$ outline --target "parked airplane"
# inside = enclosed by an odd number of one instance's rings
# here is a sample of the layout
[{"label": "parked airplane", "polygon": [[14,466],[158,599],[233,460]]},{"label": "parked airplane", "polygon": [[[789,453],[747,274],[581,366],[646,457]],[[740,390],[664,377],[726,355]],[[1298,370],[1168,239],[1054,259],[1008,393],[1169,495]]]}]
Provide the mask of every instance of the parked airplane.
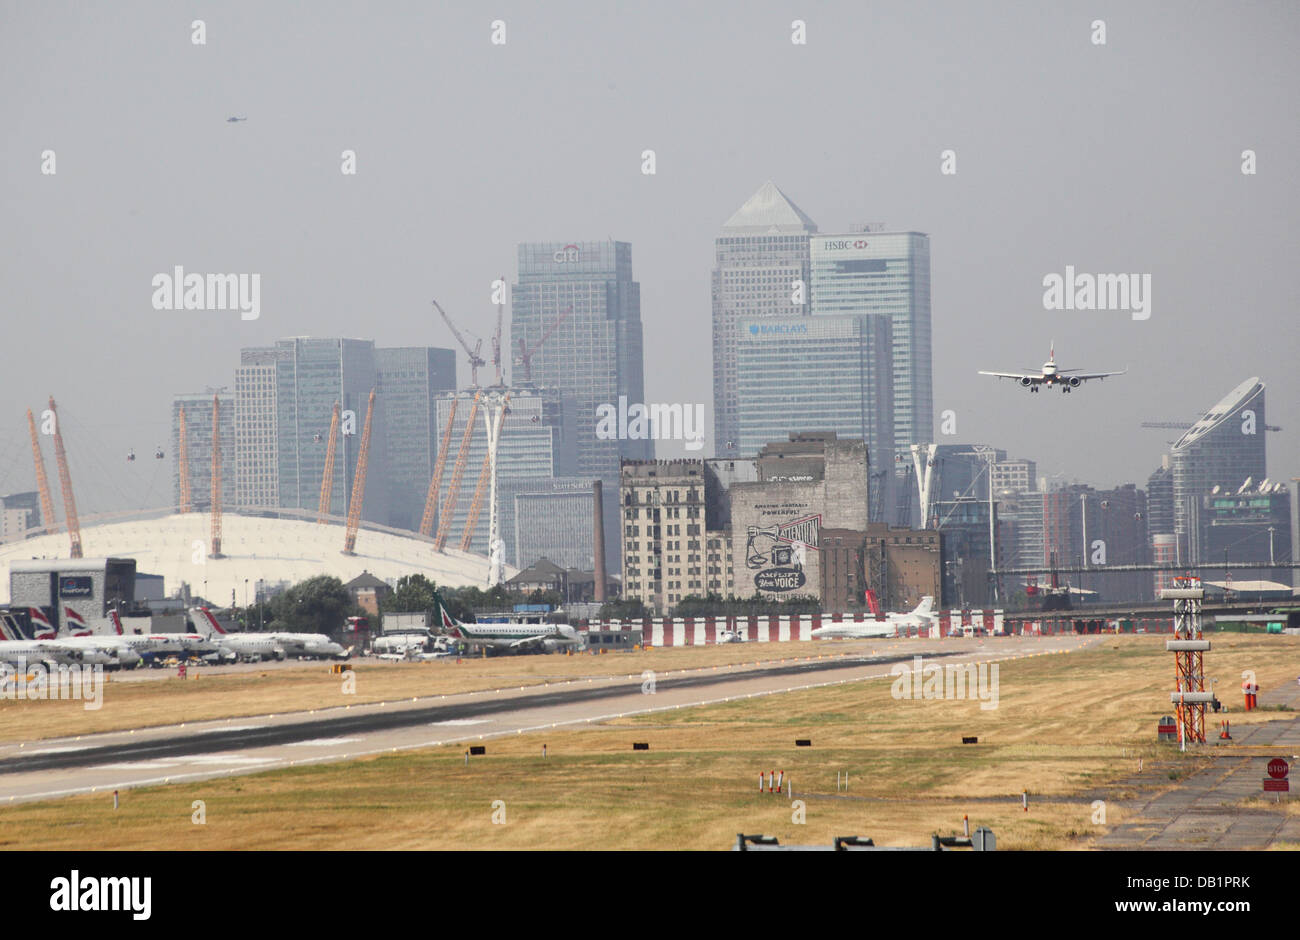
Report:
[{"label": "parked airplane", "polygon": [[[144,659],[140,647],[146,647],[153,653],[156,644],[148,637],[128,637],[115,635],[92,635],[85,627],[85,622],[79,617],[72,619],[72,611],[68,610],[69,617],[65,621],[65,632],[52,642],[64,647],[79,651],[82,663],[88,665],[101,664],[109,668],[136,668]],[[112,611],[110,615],[117,629],[121,630],[116,611]]]},{"label": "parked airplane", "polygon": [[979,374],[1016,380],[1022,387],[1027,387],[1033,392],[1038,392],[1042,386],[1060,386],[1063,393],[1068,393],[1088,380],[1095,379],[1103,380],[1109,376],[1125,374],[1127,369],[1121,372],[1085,373],[1080,370],[1060,370],[1055,362],[1054,341],[1050,347],[1049,360],[1043,365],[1040,373],[1026,372],[998,372],[980,371]]},{"label": "parked airplane", "polygon": [[935,621],[933,610],[934,600],[932,596],[925,596],[914,610],[908,613],[888,613],[884,619],[871,620],[861,623],[832,624],[812,631],[810,635],[813,639],[832,638],[860,638],[904,636],[921,627],[930,627]]},{"label": "parked airplane", "polygon": [[733,630],[724,630],[718,634],[716,642],[719,644],[745,642],[747,637]]},{"label": "parked airplane", "polygon": [[244,655],[243,650],[249,655],[273,655],[281,660],[289,656],[296,656],[347,659],[351,651],[332,641],[325,634],[313,633],[273,632],[267,633],[228,633],[217,621],[207,607],[191,608],[198,630],[215,642],[237,654]]},{"label": "parked airplane", "polygon": [[373,654],[396,655],[400,658],[406,658],[408,651],[424,652],[435,640],[430,632],[426,630],[415,632],[383,634],[372,641],[371,650]]},{"label": "parked airplane", "polygon": [[442,626],[453,637],[473,646],[503,650],[523,650],[533,646],[551,653],[563,646],[575,646],[579,641],[576,629],[567,624],[462,623],[450,614],[440,594],[435,590],[434,596]]},{"label": "parked airplane", "polygon": [[59,664],[73,664],[82,662],[80,652],[51,640],[29,640],[25,638],[13,614],[6,612],[0,615],[0,662],[22,667],[32,663]]}]

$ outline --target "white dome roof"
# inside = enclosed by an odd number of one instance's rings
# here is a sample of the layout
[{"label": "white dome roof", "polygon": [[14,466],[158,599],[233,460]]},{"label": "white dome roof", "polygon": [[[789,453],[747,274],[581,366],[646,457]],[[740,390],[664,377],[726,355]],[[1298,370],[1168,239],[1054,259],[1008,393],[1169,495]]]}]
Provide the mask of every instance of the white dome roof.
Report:
[{"label": "white dome roof", "polygon": [[[446,587],[486,586],[489,560],[484,556],[449,549],[441,553],[434,551],[430,538],[362,528],[357,535],[354,555],[343,555],[344,528],[342,524],[240,515],[229,511],[222,515],[222,558],[203,557],[209,547],[211,519],[209,513],[191,513],[82,525],[81,534],[84,557],[135,558],[138,573],[163,575],[165,594],[174,595],[183,581],[210,600],[224,604],[233,589],[238,603],[243,605],[246,578],[251,592],[258,581],[295,583],[317,575],[333,575],[346,583],[366,571],[391,584],[404,575],[419,573]],[[9,562],[37,558],[69,558],[69,535],[63,531],[0,545],[0,595],[9,602]],[[513,577],[517,570],[506,567],[505,578]]]}]

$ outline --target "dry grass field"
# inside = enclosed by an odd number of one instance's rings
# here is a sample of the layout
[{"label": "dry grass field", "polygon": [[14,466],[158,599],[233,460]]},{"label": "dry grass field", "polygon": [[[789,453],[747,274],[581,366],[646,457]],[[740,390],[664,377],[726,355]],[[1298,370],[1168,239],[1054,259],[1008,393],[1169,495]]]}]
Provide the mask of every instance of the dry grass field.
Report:
[{"label": "dry grass field", "polygon": [[[1154,742],[1156,719],[1165,714],[1174,666],[1159,637],[1107,637],[1084,651],[1001,662],[998,708],[984,711],[977,701],[896,700],[884,679],[623,719],[585,730],[489,739],[486,754],[466,766],[460,746],[125,792],[118,811],[103,794],[0,808],[0,848],[381,849],[726,849],[740,832],[770,834],[787,843],[828,843],[835,835],[869,835],[882,845],[927,845],[931,833],[960,833],[962,816],[995,830],[999,849],[1088,848],[1104,828],[1093,823],[1095,800],[1105,800],[1108,826],[1124,820],[1115,804],[1142,757],[1155,780],[1167,786],[1213,758],[1214,747],[1186,755]],[[1235,725],[1280,718],[1277,711],[1240,712],[1240,672],[1253,668],[1264,688],[1295,680],[1300,642],[1292,638],[1218,635],[1206,662]],[[801,824],[789,795],[757,793],[758,773],[783,769],[804,812]],[[513,668],[555,669],[555,657],[532,657]],[[848,772],[849,791],[836,793],[836,772]],[[205,824],[192,822],[195,800],[204,801]],[[1022,790],[1030,792],[1029,812],[1019,806]],[[649,742],[649,751],[631,751],[632,741]],[[811,738],[812,748],[795,748],[795,738]],[[698,653],[729,654],[736,648],[720,647]],[[978,736],[979,744],[962,745],[962,735]]]}]

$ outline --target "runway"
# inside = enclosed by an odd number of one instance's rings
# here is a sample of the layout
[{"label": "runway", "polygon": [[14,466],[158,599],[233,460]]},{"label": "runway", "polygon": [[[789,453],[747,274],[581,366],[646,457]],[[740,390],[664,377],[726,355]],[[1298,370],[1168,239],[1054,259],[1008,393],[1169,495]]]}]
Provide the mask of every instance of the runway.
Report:
[{"label": "runway", "polygon": [[[753,665],[577,679],[541,687],[518,687],[285,714],[226,719],[0,746],[0,803],[15,803],[85,793],[187,781],[490,739],[497,736],[583,726],[623,717],[837,684],[891,678],[890,667],[918,655],[948,663],[1001,661],[1032,655],[1078,649],[1097,640],[1070,636],[1054,638],[1004,638],[972,649],[902,643],[882,655],[857,654],[841,657],[808,658]],[[851,651],[853,647],[837,644],[826,651]],[[887,644],[867,641],[862,648]]]}]

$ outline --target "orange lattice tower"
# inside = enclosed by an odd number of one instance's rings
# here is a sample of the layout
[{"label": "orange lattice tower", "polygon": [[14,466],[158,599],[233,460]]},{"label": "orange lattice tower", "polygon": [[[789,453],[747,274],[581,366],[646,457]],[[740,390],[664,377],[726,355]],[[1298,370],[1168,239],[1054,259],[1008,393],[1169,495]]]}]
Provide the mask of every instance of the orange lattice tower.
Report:
[{"label": "orange lattice tower", "polygon": [[1180,742],[1184,745],[1191,743],[1205,743],[1205,707],[1214,701],[1213,691],[1206,691],[1203,657],[1212,644],[1202,636],[1200,617],[1204,591],[1199,578],[1186,576],[1174,578],[1173,587],[1161,591],[1162,598],[1174,600],[1174,638],[1167,641],[1166,649],[1175,653],[1175,689],[1171,694],[1171,702],[1175,705]]}]

